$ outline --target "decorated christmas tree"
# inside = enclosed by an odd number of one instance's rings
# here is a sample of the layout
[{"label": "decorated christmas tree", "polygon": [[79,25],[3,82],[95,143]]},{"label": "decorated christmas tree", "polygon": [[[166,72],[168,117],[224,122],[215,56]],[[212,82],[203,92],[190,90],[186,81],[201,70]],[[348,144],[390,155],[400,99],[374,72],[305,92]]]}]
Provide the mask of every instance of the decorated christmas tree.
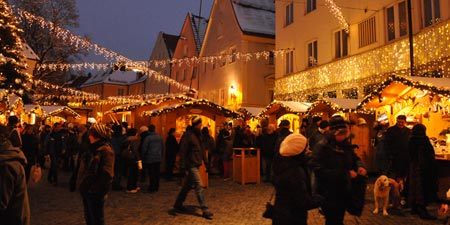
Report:
[{"label": "decorated christmas tree", "polygon": [[25,71],[26,67],[26,60],[23,51],[21,38],[22,30],[18,28],[18,24],[10,9],[6,0],[0,0],[0,89],[4,89],[21,97],[24,103],[32,103],[32,76]]}]

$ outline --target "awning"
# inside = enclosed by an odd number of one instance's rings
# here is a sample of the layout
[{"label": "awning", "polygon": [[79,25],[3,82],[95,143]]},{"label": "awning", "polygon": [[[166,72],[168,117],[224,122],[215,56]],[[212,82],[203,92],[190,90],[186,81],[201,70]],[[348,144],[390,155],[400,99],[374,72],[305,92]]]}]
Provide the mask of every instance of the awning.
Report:
[{"label": "awning", "polygon": [[163,114],[171,112],[176,110],[188,108],[189,109],[198,112],[197,114],[201,114],[201,110],[212,110],[225,116],[225,117],[229,117],[238,118],[242,115],[232,110],[226,108],[204,99],[199,99],[201,100],[196,100],[179,103],[168,105],[164,107],[160,107],[152,110],[144,111],[142,114],[143,117],[152,117],[159,116]]},{"label": "awning", "polygon": [[283,115],[288,113],[297,114],[301,114],[306,112],[309,107],[310,107],[311,103],[302,102],[290,101],[279,101],[275,100],[266,107],[259,115],[260,116],[276,114],[277,118]]},{"label": "awning", "polygon": [[403,76],[393,75],[389,77],[378,86],[378,88],[373,91],[364,98],[358,106],[358,109],[374,109],[378,108],[382,106],[389,105],[397,101],[400,97],[413,92],[418,95],[424,94],[431,93],[448,97],[450,96],[450,78],[439,78],[419,77]]}]

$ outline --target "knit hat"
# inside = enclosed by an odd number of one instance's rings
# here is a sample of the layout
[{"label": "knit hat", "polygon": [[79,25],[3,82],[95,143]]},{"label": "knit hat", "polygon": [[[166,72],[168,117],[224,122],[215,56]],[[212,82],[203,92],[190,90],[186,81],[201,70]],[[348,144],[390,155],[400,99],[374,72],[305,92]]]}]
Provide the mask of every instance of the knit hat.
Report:
[{"label": "knit hat", "polygon": [[144,132],[149,131],[149,128],[146,126],[141,126],[139,129],[139,130],[141,133]]},{"label": "knit hat", "polygon": [[15,124],[19,123],[19,118],[17,116],[13,115],[12,115],[8,117],[8,125],[17,125]]},{"label": "knit hat", "polygon": [[307,144],[307,138],[300,134],[290,134],[283,140],[280,146],[280,155],[285,156],[293,156],[301,154],[306,148]]},{"label": "knit hat", "polygon": [[112,129],[103,124],[98,123],[94,123],[96,124],[91,125],[90,129],[93,135],[99,138],[108,139],[110,139],[112,135]]},{"label": "knit hat", "polygon": [[348,133],[347,127],[347,123],[342,116],[338,115],[334,115],[336,116],[331,117],[329,123],[330,127],[330,131],[335,135],[344,135]]},{"label": "knit hat", "polygon": [[195,116],[193,117],[192,118],[191,123],[193,127],[194,127],[201,123],[202,121],[201,117],[199,116]]},{"label": "knit hat", "polygon": [[290,125],[290,124],[289,120],[282,120],[279,125],[279,127],[286,127]]}]

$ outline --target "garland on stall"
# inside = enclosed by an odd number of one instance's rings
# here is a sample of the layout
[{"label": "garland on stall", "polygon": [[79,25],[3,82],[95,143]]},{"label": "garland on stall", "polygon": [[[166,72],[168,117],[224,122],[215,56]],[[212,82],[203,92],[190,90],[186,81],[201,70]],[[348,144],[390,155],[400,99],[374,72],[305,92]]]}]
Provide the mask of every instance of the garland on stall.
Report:
[{"label": "garland on stall", "polygon": [[411,87],[422,90],[422,91],[426,90],[431,92],[434,94],[440,95],[445,97],[450,98],[450,90],[447,86],[446,88],[437,87],[432,84],[426,83],[419,81],[415,81],[402,76],[394,75],[389,76],[386,80],[382,82],[369,94],[358,104],[357,109],[361,109],[367,104],[377,97],[379,98],[382,96],[380,96],[383,90],[392,83],[395,82],[403,84],[403,85]]},{"label": "garland on stall", "polygon": [[[299,111],[294,109],[281,101],[274,100],[273,102],[272,102],[264,109],[258,114],[258,117],[266,117],[266,116],[268,112],[274,105],[278,105],[282,108],[283,108],[289,113],[291,113],[299,116],[304,114],[304,112],[299,112]],[[294,103],[304,104],[305,106],[309,106],[308,103],[300,102],[296,102]]]},{"label": "garland on stall", "polygon": [[156,105],[160,104],[164,102],[176,100],[181,101],[191,101],[194,99],[185,95],[181,95],[177,94],[179,95],[168,95],[157,98],[151,99],[144,101],[140,101],[137,103],[122,105],[114,107],[106,113],[104,114],[130,111],[140,107],[152,105]]},{"label": "garland on stall", "polygon": [[201,106],[207,106],[216,110],[224,114],[225,117],[231,117],[237,119],[239,119],[243,117],[242,115],[237,112],[216,104],[205,99],[201,99],[197,100],[194,100],[181,103],[175,104],[169,106],[143,112],[142,115],[144,117],[151,117],[160,116],[160,115],[174,111],[178,109],[182,109],[190,107]]},{"label": "garland on stall", "polygon": [[[355,109],[349,108],[344,108],[341,106],[335,103],[323,98],[320,98],[311,104],[311,105],[307,110],[305,113],[307,115],[311,114],[312,111],[321,104],[325,105],[327,107],[336,112],[351,113],[358,113],[369,114],[373,114],[374,112],[370,110],[361,109],[357,109],[357,107],[353,108]],[[358,105],[360,104],[359,102]]]}]

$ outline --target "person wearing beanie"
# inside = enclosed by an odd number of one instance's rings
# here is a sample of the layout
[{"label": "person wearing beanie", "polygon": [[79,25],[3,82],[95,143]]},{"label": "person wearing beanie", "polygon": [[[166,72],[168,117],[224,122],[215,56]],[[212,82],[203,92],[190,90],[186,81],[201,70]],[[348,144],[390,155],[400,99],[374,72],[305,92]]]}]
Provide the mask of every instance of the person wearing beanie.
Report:
[{"label": "person wearing beanie", "polygon": [[201,135],[202,119],[198,116],[193,116],[191,122],[192,128],[186,131],[180,143],[180,173],[185,175],[186,179],[176,199],[174,206],[175,211],[186,212],[187,208],[183,206],[183,204],[189,192],[194,185],[195,192],[200,205],[200,207],[203,212],[202,216],[207,219],[212,219],[213,215],[209,210],[203,193],[203,184],[199,172],[199,168],[202,164],[203,161],[206,166],[208,172],[209,168],[209,165],[206,157],[205,150],[201,143]]},{"label": "person wearing beanie", "polygon": [[[363,205],[349,205],[355,203],[349,200],[356,196],[360,202],[364,203],[364,193],[356,192],[356,188],[362,186],[365,188],[365,180],[367,173],[364,165],[360,159],[355,153],[352,145],[349,140],[349,135],[348,124],[342,116],[337,115],[330,118],[329,123],[329,129],[321,140],[317,142],[313,150],[313,155],[310,168],[314,171],[316,192],[325,197],[327,203],[322,206],[322,210],[325,216],[326,224],[343,225],[344,217],[346,210],[354,215],[361,215]],[[358,183],[358,186],[352,185]]]},{"label": "person wearing beanie", "polygon": [[311,151],[313,151],[316,144],[318,142],[323,138],[324,138],[324,134],[329,130],[329,122],[326,120],[321,120],[318,127],[313,133],[309,139],[309,147]]},{"label": "person wearing beanie", "polygon": [[106,196],[111,189],[113,177],[114,177],[114,165],[115,161],[114,152],[108,142],[111,137],[112,130],[105,125],[96,123],[91,126],[87,132],[90,143],[90,154],[84,154],[81,160],[77,178],[77,185],[83,201],[84,213],[86,224],[97,224],[101,225],[105,224],[104,217],[104,207]]},{"label": "person wearing beanie", "polygon": [[277,139],[275,143],[275,146],[276,154],[278,154],[280,149],[281,142],[289,135],[293,133],[290,130],[290,124],[289,120],[282,120],[279,125],[279,129],[277,135]]},{"label": "person wearing beanie", "polygon": [[22,148],[22,142],[20,128],[19,130],[18,126],[20,123],[18,116],[12,115],[8,117],[8,126],[10,130],[9,135],[9,137],[8,135],[10,141],[14,148],[15,147]]},{"label": "person wearing beanie", "polygon": [[291,134],[284,139],[280,146],[280,152],[273,162],[273,184],[275,188],[275,195],[274,214],[272,218],[272,224],[289,225],[307,224],[307,211],[318,207],[322,205],[325,199],[322,196],[312,193],[310,181],[310,176],[308,168],[308,163],[311,155],[306,153],[307,149],[307,139],[301,134]]},{"label": "person wearing beanie", "polygon": [[148,193],[153,193],[159,191],[160,175],[160,166],[162,159],[162,152],[164,148],[164,142],[161,136],[155,132],[155,125],[151,124],[149,126],[149,132],[143,141],[142,147],[141,152],[142,150],[142,158],[143,168],[147,173],[149,177],[149,185],[147,189]]}]

